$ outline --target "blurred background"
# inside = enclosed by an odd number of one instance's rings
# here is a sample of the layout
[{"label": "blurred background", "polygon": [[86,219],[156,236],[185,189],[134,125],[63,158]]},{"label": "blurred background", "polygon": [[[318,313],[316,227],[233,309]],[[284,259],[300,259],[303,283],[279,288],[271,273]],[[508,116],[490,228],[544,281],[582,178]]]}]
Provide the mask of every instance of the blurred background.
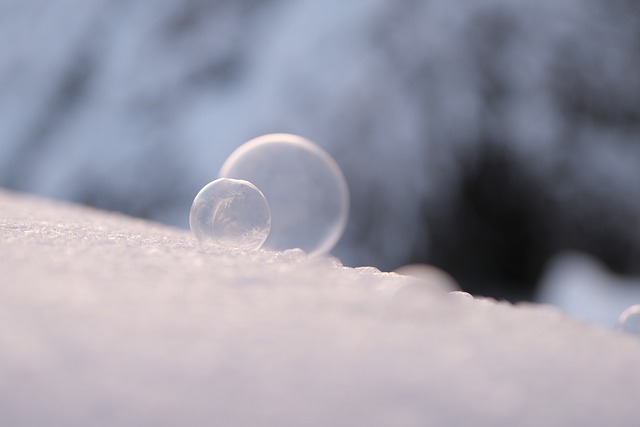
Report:
[{"label": "blurred background", "polygon": [[640,300],[640,226],[640,2],[632,0],[354,0],[347,2],[335,0],[0,0],[0,187],[68,200],[186,228],[191,201],[201,187],[216,177],[221,164],[236,147],[257,135],[273,132],[294,132],[315,141],[333,156],[346,174],[352,197],[351,214],[346,233],[333,253],[348,266],[372,265],[386,271],[408,263],[430,263],[447,271],[470,293],[515,301],[532,300],[554,303],[580,317],[607,325],[623,308]]}]

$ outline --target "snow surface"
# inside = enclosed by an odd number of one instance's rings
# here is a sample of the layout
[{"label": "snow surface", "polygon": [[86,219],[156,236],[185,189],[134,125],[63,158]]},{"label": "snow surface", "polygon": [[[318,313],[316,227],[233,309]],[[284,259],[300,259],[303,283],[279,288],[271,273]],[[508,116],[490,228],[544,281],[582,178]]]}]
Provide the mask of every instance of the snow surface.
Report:
[{"label": "snow surface", "polygon": [[[302,251],[272,252],[221,251],[201,246],[186,232],[123,216],[0,191],[0,424],[8,426],[350,426],[637,426],[640,418],[637,398],[640,394],[640,341],[635,337],[578,322],[549,307],[458,298],[426,285],[417,293],[415,279],[370,268],[345,268],[334,258],[308,258]],[[399,291],[409,284],[413,292]]]}]

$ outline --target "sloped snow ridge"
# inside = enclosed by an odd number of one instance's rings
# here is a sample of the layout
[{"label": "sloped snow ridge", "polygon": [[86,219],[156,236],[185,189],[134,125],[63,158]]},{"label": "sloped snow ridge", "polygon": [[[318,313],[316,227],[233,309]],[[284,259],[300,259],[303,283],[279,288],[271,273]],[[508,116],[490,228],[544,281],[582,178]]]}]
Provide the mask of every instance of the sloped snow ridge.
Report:
[{"label": "sloped snow ridge", "polygon": [[199,245],[191,233],[115,214],[0,191],[0,425],[13,427],[162,426],[417,426],[637,426],[640,419],[637,397],[640,393],[640,342],[636,337],[574,321],[551,307],[469,299],[445,293],[440,287],[370,267],[346,268],[334,257],[308,257],[300,250],[277,252],[218,249]]}]

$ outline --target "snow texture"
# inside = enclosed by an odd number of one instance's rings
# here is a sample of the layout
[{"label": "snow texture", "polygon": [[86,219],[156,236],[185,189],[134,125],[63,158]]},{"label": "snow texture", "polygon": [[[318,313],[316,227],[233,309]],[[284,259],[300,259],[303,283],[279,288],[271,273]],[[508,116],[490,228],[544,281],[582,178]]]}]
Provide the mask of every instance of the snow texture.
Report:
[{"label": "snow texture", "polygon": [[[574,321],[550,307],[458,298],[425,286],[419,293],[410,278],[369,268],[345,268],[334,258],[310,258],[300,251],[264,252],[223,251],[201,246],[187,232],[113,214],[0,191],[0,424],[7,426],[279,426],[581,426],[637,426],[640,414],[637,398],[640,394],[639,339]],[[397,292],[410,283],[412,293]]]}]

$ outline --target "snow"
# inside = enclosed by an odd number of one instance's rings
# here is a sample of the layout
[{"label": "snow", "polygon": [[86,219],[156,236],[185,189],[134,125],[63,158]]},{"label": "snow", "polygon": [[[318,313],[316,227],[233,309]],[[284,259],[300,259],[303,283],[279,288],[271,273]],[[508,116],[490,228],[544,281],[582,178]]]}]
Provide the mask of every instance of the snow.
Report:
[{"label": "snow", "polygon": [[399,292],[405,285],[416,286],[416,279],[367,267],[356,269],[343,267],[335,257],[308,257],[298,249],[285,252],[222,250],[200,246],[188,232],[116,214],[0,191],[0,424],[11,426],[208,426],[212,425],[313,426],[569,426],[637,426],[640,413],[636,398],[640,394],[639,339],[577,321],[550,307],[457,298],[425,283],[425,292]]}]

